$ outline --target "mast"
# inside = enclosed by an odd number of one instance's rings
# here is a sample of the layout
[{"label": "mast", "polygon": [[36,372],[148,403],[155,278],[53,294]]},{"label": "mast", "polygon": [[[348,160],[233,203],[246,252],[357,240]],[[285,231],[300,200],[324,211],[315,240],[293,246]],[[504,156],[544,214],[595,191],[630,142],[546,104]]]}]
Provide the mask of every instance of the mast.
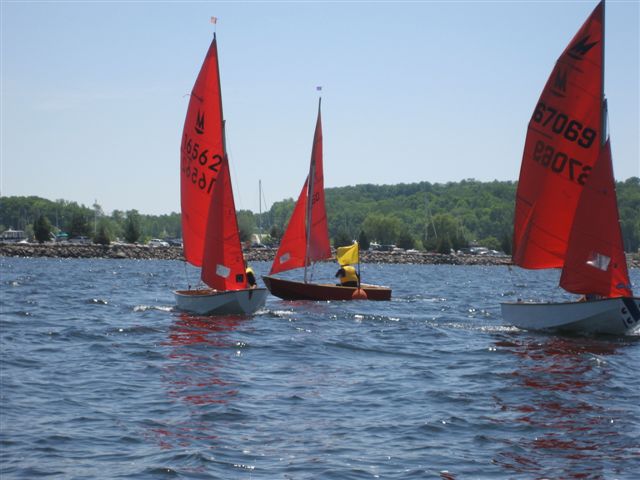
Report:
[{"label": "mast", "polygon": [[426,219],[425,236],[425,240],[428,240],[429,221],[430,221],[434,234],[436,240],[437,242],[437,233],[434,221],[433,220],[433,216],[430,211],[428,195],[429,194],[425,193],[425,207]]},{"label": "mast", "polygon": [[[309,176],[308,175],[307,196],[306,227],[305,238],[306,242],[304,268],[304,283],[307,283],[307,266],[309,262],[310,238],[311,234],[312,218],[313,195],[315,178],[315,164],[316,160],[314,155],[315,143],[312,148]],[[320,115],[321,103],[321,96],[319,99],[318,112],[318,116]],[[315,141],[315,134],[314,139]]]},{"label": "mast", "polygon": [[222,123],[222,140],[223,152],[223,156],[226,156],[226,122],[223,118]]},{"label": "mast", "polygon": [[601,90],[600,94],[601,108],[601,126],[600,145],[601,149],[605,145],[607,137],[607,118],[608,114],[604,91],[605,71],[605,1],[606,0],[602,0],[602,34],[601,39],[602,43],[601,74]]},{"label": "mast", "polygon": [[262,213],[261,208],[262,200],[261,198],[262,194],[261,185],[261,181],[259,178],[259,216],[258,220],[259,226],[258,224],[259,230],[259,242],[257,243],[261,243],[262,234],[261,221],[261,217]]},{"label": "mast", "polygon": [[[220,115],[222,126],[222,137],[223,157],[227,155],[226,138],[226,122],[224,118],[222,102],[222,95],[219,95],[219,103]],[[214,40],[216,43],[216,67],[219,73],[219,65],[217,53],[217,41],[216,34],[214,31]],[[220,75],[218,72],[218,89],[221,93],[221,82]]]}]

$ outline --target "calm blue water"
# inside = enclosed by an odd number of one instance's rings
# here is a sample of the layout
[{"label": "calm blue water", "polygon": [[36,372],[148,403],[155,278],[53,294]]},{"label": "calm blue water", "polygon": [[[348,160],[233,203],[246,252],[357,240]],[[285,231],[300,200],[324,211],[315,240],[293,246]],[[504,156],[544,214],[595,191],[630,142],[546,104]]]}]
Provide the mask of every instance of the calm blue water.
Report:
[{"label": "calm blue water", "polygon": [[[0,476],[3,480],[48,478],[223,479],[536,479],[541,478],[640,479],[640,335],[617,338],[572,337],[529,333],[502,325],[498,303],[504,299],[560,297],[556,272],[510,272],[506,267],[363,265],[363,280],[394,286],[393,302],[293,303],[270,297],[264,311],[254,317],[206,319],[173,312],[171,290],[197,280],[195,270],[173,261],[81,260],[0,258],[1,294]],[[334,264],[320,266],[318,278],[333,276]],[[267,263],[253,264],[257,274],[267,273]],[[634,270],[631,276],[638,290],[640,271]]]}]

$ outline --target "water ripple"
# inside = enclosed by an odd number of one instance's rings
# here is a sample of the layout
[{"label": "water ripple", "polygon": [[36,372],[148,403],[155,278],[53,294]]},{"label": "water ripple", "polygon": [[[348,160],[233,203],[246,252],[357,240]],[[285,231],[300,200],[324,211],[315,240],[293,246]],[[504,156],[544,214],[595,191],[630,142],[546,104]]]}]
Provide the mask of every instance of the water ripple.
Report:
[{"label": "water ripple", "polygon": [[[3,480],[48,478],[225,478],[455,479],[472,478],[635,478],[640,468],[640,381],[635,366],[640,363],[640,334],[611,339],[533,334],[502,324],[499,303],[506,298],[563,298],[557,287],[557,272],[508,273],[503,267],[363,265],[363,277],[369,282],[395,285],[392,302],[285,302],[270,296],[265,309],[253,317],[197,317],[174,311],[172,290],[188,284],[183,263],[167,261],[16,259],[1,258],[0,372],[0,476]],[[316,277],[333,277],[332,264],[317,267]],[[258,275],[267,272],[269,265],[258,262],[252,266]],[[189,278],[198,278],[196,270],[186,267]],[[640,284],[640,272],[632,270],[633,281]]]}]

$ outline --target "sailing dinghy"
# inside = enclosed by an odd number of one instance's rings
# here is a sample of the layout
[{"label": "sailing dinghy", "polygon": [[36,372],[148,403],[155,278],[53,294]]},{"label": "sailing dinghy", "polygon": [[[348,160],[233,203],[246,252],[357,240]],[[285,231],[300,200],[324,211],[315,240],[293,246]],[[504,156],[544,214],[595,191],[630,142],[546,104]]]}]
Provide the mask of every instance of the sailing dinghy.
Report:
[{"label": "sailing dinghy", "polygon": [[[363,298],[362,289],[369,300],[391,300],[391,289],[387,287],[363,284],[359,287],[348,287],[331,284],[319,284],[308,281],[308,268],[312,263],[332,257],[327,222],[323,174],[323,155],[321,113],[321,99],[319,99],[317,121],[315,129],[309,172],[290,219],[271,267],[269,276],[264,276],[263,281],[273,295],[285,300],[350,300]],[[272,276],[276,273],[304,267],[304,282],[287,280]]]},{"label": "sailing dinghy", "polygon": [[532,330],[553,330],[621,335],[636,329],[640,324],[640,298],[633,297],[620,229],[610,144],[606,130],[607,112],[604,92],[604,0],[596,8],[560,56],[536,106],[528,127],[516,198],[512,260],[515,264],[526,269],[561,268],[560,287],[569,292],[582,295],[581,301],[554,303],[515,302],[501,304],[504,321],[521,328]]},{"label": "sailing dinghy", "polygon": [[200,315],[252,314],[265,305],[267,293],[266,288],[248,288],[244,259],[240,241],[225,142],[218,59],[217,43],[215,34],[192,91],[183,131],[180,166],[183,243],[185,260],[194,266],[201,267],[201,279],[207,287],[174,291],[178,309]]}]

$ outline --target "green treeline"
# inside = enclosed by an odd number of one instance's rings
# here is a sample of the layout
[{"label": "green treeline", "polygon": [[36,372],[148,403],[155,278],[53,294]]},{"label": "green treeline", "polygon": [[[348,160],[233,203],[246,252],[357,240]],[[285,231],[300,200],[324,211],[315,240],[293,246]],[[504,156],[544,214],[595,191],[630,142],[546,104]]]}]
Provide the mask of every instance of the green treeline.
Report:
[{"label": "green treeline", "polygon": [[[472,180],[442,184],[432,184],[428,182],[392,185],[363,185],[325,189],[330,235],[335,244],[343,244],[350,239],[364,239],[382,244],[393,244],[405,248],[414,248],[445,252],[450,248],[457,249],[473,243],[510,253],[516,182],[481,182]],[[623,236],[626,251],[637,251],[640,246],[640,178],[633,177],[623,182],[617,182],[617,192]],[[262,224],[275,225],[276,234],[293,210],[294,199],[274,203],[269,212],[263,214]]]},{"label": "green treeline", "polygon": [[[426,249],[432,251],[445,251],[475,244],[510,253],[516,182],[510,182],[465,180],[444,184],[419,183],[391,185],[361,185],[326,189],[326,201],[330,235],[334,244],[344,245],[358,238],[363,245],[374,241],[381,244],[393,244],[403,248]],[[135,210],[113,212],[107,216],[98,204],[88,207],[64,200],[51,201],[36,197],[1,197],[0,202],[0,232],[8,227],[25,230],[29,236],[34,237],[34,225],[41,229],[46,219],[54,232],[63,231],[72,236],[87,236],[104,243],[117,238],[129,241],[144,241],[150,238],[181,238],[180,214],[174,213],[158,216],[141,214]],[[295,199],[286,199],[273,204],[270,210],[259,215],[247,210],[238,211],[238,218],[242,240],[249,240],[252,233],[262,232],[269,235],[265,241],[278,241],[294,207]],[[640,246],[640,178],[633,177],[623,182],[616,182],[622,232],[627,251],[637,251]]]},{"label": "green treeline", "polygon": [[89,207],[65,200],[52,201],[35,196],[23,197],[0,197],[0,231],[10,228],[24,230],[28,236],[40,240],[38,232],[46,221],[49,225],[48,230],[53,233],[63,232],[68,234],[69,238],[83,236],[91,238],[98,243],[108,243],[118,238],[132,242],[148,240],[150,238],[172,238],[181,236],[181,224],[180,215],[175,213],[157,216],[140,214],[137,210],[124,211],[114,210],[110,215],[106,215],[101,206],[97,203]]}]

